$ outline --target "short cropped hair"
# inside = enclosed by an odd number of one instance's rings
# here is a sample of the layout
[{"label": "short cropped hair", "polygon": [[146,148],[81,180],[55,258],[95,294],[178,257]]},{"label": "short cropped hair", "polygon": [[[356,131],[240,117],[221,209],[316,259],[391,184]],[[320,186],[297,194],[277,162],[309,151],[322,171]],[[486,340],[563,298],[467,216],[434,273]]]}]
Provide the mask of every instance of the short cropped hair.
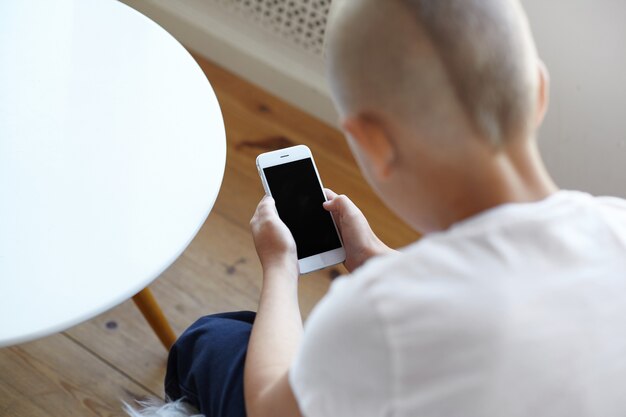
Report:
[{"label": "short cropped hair", "polygon": [[[516,136],[528,134],[532,123],[538,82],[536,51],[524,12],[517,0],[335,0],[345,2],[351,16],[341,18],[352,33],[339,33],[329,43],[330,75],[339,84],[338,100],[340,106],[379,105],[398,114],[408,111],[404,116],[413,119],[427,117],[445,95],[443,85],[447,84],[449,94],[465,117],[468,125],[480,136],[497,146]],[[414,43],[427,42],[432,55],[438,63],[435,67],[425,61],[424,56],[414,53]],[[402,26],[415,25],[414,31]],[[442,79],[441,85],[431,85],[437,82]],[[336,70],[345,74],[333,74]]]}]

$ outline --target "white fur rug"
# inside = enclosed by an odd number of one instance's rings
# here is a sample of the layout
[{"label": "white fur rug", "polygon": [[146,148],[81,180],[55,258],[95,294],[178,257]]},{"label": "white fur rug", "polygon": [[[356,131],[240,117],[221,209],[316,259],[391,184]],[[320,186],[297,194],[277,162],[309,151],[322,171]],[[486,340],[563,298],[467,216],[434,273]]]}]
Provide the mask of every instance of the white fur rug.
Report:
[{"label": "white fur rug", "polygon": [[124,401],[124,409],[129,416],[134,417],[205,417],[187,403],[180,400],[173,402],[165,402],[160,399],[153,398],[143,401],[137,401],[138,408],[136,409]]}]

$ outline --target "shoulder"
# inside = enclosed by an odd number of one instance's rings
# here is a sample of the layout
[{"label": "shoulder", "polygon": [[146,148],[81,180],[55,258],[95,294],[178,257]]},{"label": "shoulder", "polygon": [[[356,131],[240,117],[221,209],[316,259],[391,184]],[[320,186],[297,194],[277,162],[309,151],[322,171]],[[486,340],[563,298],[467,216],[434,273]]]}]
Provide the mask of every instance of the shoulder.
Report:
[{"label": "shoulder", "polygon": [[623,251],[626,246],[626,200],[616,197],[605,196],[597,197],[593,197],[587,194],[579,192],[570,192],[570,195],[574,196],[577,200],[586,205],[596,221],[597,232],[605,232],[604,236],[609,238],[605,245],[618,243],[619,246]]},{"label": "shoulder", "polygon": [[626,228],[626,200],[621,198],[604,196],[606,197],[599,197],[593,198],[597,205],[604,215],[618,222],[621,222]]},{"label": "shoulder", "polygon": [[563,203],[563,207],[577,207],[581,210],[591,211],[597,214],[614,218],[626,223],[626,200],[622,198],[611,196],[594,196],[585,192],[577,191],[562,190],[557,193]]},{"label": "shoulder", "polygon": [[611,196],[600,196],[593,199],[600,204],[608,209],[614,210],[623,214],[626,214],[626,200],[622,198]]}]

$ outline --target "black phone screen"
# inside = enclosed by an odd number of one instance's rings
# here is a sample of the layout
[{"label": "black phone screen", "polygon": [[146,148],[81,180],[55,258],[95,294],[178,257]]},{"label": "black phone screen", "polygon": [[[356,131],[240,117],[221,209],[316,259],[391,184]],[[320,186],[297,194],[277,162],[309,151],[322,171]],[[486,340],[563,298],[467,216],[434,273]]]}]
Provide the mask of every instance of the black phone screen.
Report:
[{"label": "black phone screen", "polygon": [[263,168],[267,184],[274,199],[279,216],[289,229],[293,235],[297,248],[298,260],[339,248],[341,244],[332,220],[331,214],[324,209],[322,204],[325,200],[311,158],[304,159],[267,168]]}]

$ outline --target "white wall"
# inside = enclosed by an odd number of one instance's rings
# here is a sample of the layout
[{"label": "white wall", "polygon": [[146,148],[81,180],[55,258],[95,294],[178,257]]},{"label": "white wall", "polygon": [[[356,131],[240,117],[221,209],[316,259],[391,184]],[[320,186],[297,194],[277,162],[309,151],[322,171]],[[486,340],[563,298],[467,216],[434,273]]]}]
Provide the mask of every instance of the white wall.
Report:
[{"label": "white wall", "polygon": [[[540,52],[552,75],[552,88],[550,109],[540,135],[540,145],[548,166],[560,186],[571,189],[582,189],[597,194],[612,194],[626,197],[626,0],[521,0],[527,10]],[[323,78],[321,61],[304,56],[267,33],[255,32],[253,25],[239,25],[231,17],[220,15],[210,1],[200,0],[171,1],[167,0],[123,0],[160,23],[182,42],[224,66],[331,124],[337,120]]]},{"label": "white wall", "polygon": [[[323,62],[320,56],[314,55],[277,34],[262,27],[252,18],[242,16],[223,6],[224,0],[119,0],[138,10],[158,23],[187,47],[203,55],[222,66],[330,124],[335,124],[337,117],[330,99],[323,72]],[[294,0],[296,4],[305,0]]]},{"label": "white wall", "polygon": [[596,194],[612,194],[626,197],[626,0],[523,0],[538,46],[539,52],[550,71],[552,88],[550,109],[540,135],[540,145],[547,164],[560,186],[588,190]]}]

